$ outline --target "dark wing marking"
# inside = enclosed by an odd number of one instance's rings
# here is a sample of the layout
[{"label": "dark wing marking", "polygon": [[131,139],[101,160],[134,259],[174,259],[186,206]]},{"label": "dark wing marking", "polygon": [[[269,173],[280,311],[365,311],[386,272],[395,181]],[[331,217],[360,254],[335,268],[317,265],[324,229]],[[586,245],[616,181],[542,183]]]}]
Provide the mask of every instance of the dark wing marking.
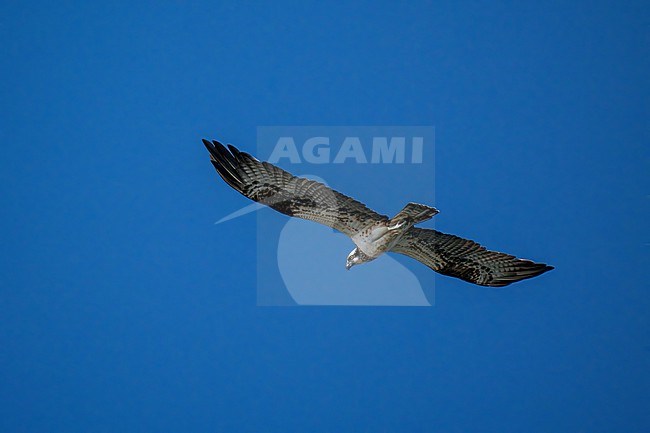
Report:
[{"label": "dark wing marking", "polygon": [[212,163],[220,176],[233,188],[248,198],[266,205],[284,214],[317,222],[333,228],[349,236],[353,235],[374,222],[389,219],[385,216],[377,213],[363,204],[328,187],[321,183],[303,178],[297,177],[268,162],[261,162],[248,154],[240,151],[232,145],[228,145],[228,149],[219,142],[203,140],[204,144],[210,153]]},{"label": "dark wing marking", "polygon": [[479,285],[497,287],[505,286],[511,283],[536,276],[553,269],[551,266],[517,258],[511,255],[498,252],[490,251],[476,242],[433,230],[413,227],[409,229],[391,250],[411,257],[421,262],[437,272],[464,280]]}]

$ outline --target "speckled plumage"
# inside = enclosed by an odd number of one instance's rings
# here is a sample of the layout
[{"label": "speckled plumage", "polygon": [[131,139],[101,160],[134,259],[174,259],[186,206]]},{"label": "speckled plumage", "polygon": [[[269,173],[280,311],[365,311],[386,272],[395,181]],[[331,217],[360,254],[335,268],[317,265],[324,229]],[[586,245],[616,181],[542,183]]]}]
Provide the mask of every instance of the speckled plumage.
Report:
[{"label": "speckled plumage", "polygon": [[203,140],[215,168],[224,181],[246,197],[269,206],[284,214],[317,222],[333,228],[349,236],[357,246],[348,257],[347,267],[370,261],[388,251],[404,254],[417,260],[439,273],[458,278],[478,285],[498,287],[542,274],[553,267],[518,258],[507,254],[490,251],[473,241],[429,229],[415,228],[414,224],[430,219],[439,212],[435,208],[415,203],[408,203],[403,210],[391,219],[370,209],[362,203],[336,191],[319,182],[294,176],[269,162],[262,162],[231,145],[227,148],[219,142]]},{"label": "speckled plumage", "polygon": [[241,151],[229,144],[228,149],[217,141],[210,142],[204,139],[204,144],[209,150],[212,162],[219,175],[233,188],[248,198],[266,205],[284,214],[317,222],[333,228],[351,237],[362,230],[371,222],[388,221],[388,217],[374,212],[363,204],[316,181],[294,176],[286,171],[267,162],[261,162],[247,153]]},{"label": "speckled plumage", "polygon": [[461,279],[479,285],[495,287],[502,287],[517,281],[534,277],[554,268],[548,265],[534,262],[503,253],[488,250],[476,242],[434,230],[411,227],[390,251],[403,254],[420,261],[436,272]]}]

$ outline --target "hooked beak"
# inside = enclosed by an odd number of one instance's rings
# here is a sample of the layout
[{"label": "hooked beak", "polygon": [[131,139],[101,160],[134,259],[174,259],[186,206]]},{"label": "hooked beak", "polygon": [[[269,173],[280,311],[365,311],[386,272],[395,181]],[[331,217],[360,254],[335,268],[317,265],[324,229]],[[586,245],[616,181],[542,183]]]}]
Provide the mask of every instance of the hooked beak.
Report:
[{"label": "hooked beak", "polygon": [[346,270],[350,270],[350,269],[352,266],[352,264],[348,263],[347,262],[345,266]]}]

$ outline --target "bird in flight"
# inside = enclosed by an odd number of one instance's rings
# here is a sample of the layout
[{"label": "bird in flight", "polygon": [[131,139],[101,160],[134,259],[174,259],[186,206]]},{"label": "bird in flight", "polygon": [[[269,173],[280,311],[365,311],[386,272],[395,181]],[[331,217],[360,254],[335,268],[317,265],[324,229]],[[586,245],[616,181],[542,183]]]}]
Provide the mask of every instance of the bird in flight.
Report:
[{"label": "bird in flight", "polygon": [[501,287],[521,280],[534,277],[553,269],[552,266],[523,259],[507,254],[488,250],[474,241],[430,229],[414,227],[419,223],[430,219],[440,211],[424,204],[409,203],[393,218],[377,213],[358,201],[338,192],[319,182],[296,176],[268,162],[261,161],[229,144],[227,148],[217,140],[209,141],[204,138],[203,142],[209,152],[211,161],[221,178],[229,185],[244,196],[270,207],[286,215],[320,223],[335,229],[350,237],[356,246],[347,257],[345,269],[371,261],[388,251],[406,255],[419,261],[438,273],[458,278],[480,286]]}]

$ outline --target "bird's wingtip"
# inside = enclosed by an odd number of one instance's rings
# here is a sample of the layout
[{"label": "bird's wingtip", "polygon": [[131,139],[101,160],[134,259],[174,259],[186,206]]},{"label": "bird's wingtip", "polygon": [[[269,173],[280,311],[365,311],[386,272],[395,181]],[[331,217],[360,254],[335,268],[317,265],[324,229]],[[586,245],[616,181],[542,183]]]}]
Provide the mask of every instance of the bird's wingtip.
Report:
[{"label": "bird's wingtip", "polygon": [[204,145],[211,154],[215,156],[219,154],[223,155],[227,155],[230,153],[222,143],[217,140],[210,140],[203,138],[202,141]]},{"label": "bird's wingtip", "polygon": [[204,138],[203,137],[202,142],[207,149],[210,150],[214,148],[213,144],[208,140]]}]

